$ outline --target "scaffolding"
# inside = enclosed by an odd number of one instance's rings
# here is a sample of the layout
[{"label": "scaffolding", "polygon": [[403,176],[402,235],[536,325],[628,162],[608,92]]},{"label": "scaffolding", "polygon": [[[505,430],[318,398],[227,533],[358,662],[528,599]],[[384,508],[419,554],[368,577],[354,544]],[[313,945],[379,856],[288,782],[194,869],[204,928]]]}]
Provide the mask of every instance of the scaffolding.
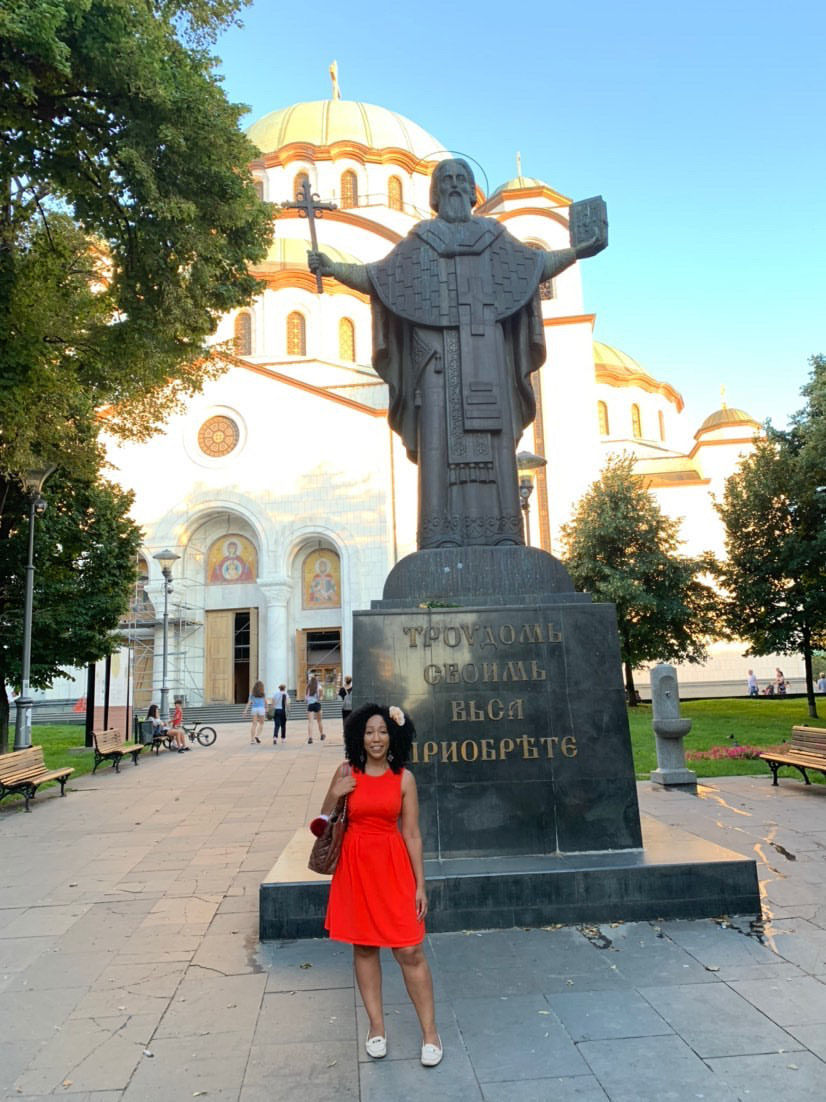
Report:
[{"label": "scaffolding", "polygon": [[[201,704],[203,693],[204,650],[202,608],[197,602],[197,589],[204,586],[184,578],[173,580],[168,619],[168,684],[173,696],[181,696],[185,703]],[[146,591],[147,575],[145,558],[139,554],[137,562],[137,576],[127,616],[120,622],[119,629],[128,652],[127,694],[135,713],[145,713],[150,703],[159,701],[161,684],[155,673],[156,636],[163,623]]]}]

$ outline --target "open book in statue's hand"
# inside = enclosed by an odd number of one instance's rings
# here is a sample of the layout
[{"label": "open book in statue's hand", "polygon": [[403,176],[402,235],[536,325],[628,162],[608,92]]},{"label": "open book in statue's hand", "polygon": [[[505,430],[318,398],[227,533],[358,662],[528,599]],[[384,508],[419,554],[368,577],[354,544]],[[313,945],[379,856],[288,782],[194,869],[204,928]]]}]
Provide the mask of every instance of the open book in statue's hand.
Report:
[{"label": "open book in statue's hand", "polygon": [[575,250],[578,259],[594,256],[607,246],[608,238],[607,207],[601,195],[575,202],[569,208],[569,223],[571,247]]}]

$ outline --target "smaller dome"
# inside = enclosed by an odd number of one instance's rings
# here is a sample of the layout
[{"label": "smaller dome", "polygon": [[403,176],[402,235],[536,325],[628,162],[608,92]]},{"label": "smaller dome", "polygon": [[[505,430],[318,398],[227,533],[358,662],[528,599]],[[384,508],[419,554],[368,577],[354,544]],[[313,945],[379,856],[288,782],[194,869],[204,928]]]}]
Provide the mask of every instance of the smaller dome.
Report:
[{"label": "smaller dome", "polygon": [[722,428],[740,425],[748,425],[760,429],[759,423],[745,411],[735,408],[730,408],[724,406],[706,417],[695,434],[697,436],[704,432]]},{"label": "smaller dome", "polygon": [[675,406],[678,413],[684,408],[684,401],[681,395],[671,384],[655,379],[644,370],[636,360],[615,347],[593,340],[593,353],[596,382],[622,388],[633,388],[637,387],[650,393],[660,394]]},{"label": "smaller dome", "polygon": [[550,186],[540,179],[520,175],[507,181],[495,189],[493,195],[506,191],[513,191],[537,188],[544,188],[551,190]]},{"label": "smaller dome", "polygon": [[604,366],[631,375],[646,374],[637,361],[619,349],[599,341],[593,340],[593,352],[595,364]]}]

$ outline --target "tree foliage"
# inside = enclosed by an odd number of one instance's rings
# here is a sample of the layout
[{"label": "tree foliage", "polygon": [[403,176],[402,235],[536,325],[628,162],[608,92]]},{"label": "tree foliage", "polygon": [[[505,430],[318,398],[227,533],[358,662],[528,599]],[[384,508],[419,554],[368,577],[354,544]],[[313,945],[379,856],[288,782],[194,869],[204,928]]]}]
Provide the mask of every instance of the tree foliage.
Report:
[{"label": "tree foliage", "polygon": [[[96,477],[84,479],[55,474],[46,485],[47,508],[44,515],[36,520],[32,642],[31,685],[36,688],[45,687],[68,666],[82,666],[111,652],[118,645],[115,633],[120,618],[126,610],[135,578],[136,555],[142,533],[129,517],[132,495]],[[20,683],[25,572],[28,553],[28,497],[12,482],[7,489],[10,498],[0,520],[0,685]],[[7,749],[8,702],[4,691],[0,696],[0,753]]]},{"label": "tree foliage", "polygon": [[826,358],[817,355],[811,359],[812,375],[803,392],[807,404],[791,419],[789,430],[782,431],[769,427],[767,436],[727,481],[723,499],[717,507],[726,529],[727,558],[720,575],[727,592],[724,614],[733,633],[748,641],[751,654],[803,653],[810,715],[817,716],[811,664],[814,649],[826,647]]},{"label": "tree foliage", "polygon": [[711,554],[695,558],[679,555],[679,522],[664,516],[654,498],[633,474],[633,457],[626,455],[609,459],[601,475],[581,499],[570,524],[563,529],[566,551],[565,563],[577,588],[591,593],[597,600],[615,603],[628,700],[635,704],[633,670],[646,662],[661,660],[700,662],[707,656],[707,639],[719,630],[716,592],[702,577],[715,566]]},{"label": "tree foliage", "polygon": [[[227,101],[204,45],[242,6],[233,0],[7,0],[0,9],[0,395],[0,475],[24,471],[34,459],[95,465],[94,436],[87,423],[104,406],[110,432],[145,437],[182,394],[195,392],[212,365],[204,343],[222,313],[250,301],[258,287],[247,266],[264,255],[270,232],[269,208],[256,197],[246,165],[257,153],[238,128],[242,108]],[[34,433],[29,424],[35,407],[43,417]]]},{"label": "tree foliage", "polygon": [[128,499],[98,477],[104,460],[98,438],[101,422],[111,434],[134,438],[148,437],[178,401],[224,367],[206,343],[221,314],[249,302],[258,288],[248,266],[264,256],[271,232],[270,208],[257,199],[247,166],[257,153],[238,128],[243,108],[227,102],[207,48],[222,27],[235,21],[246,0],[5,0],[0,7],[0,568],[0,681],[18,677],[26,548],[21,542],[29,513],[19,480],[27,469],[55,464],[59,471],[48,483],[49,513],[37,526],[38,573],[32,651],[32,684],[44,685],[65,665],[79,665],[105,654],[130,582],[137,534],[126,518]]}]

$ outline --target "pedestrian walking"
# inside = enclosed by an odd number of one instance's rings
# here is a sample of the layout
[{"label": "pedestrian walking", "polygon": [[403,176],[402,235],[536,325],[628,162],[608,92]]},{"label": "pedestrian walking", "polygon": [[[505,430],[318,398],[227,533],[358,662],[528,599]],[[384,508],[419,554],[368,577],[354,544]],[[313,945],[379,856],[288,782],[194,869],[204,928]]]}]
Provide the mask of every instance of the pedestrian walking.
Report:
[{"label": "pedestrian walking", "polygon": [[321,697],[322,690],[318,678],[311,673],[305,693],[305,700],[307,708],[308,728],[308,744],[313,744],[313,729],[317,725],[319,736],[321,741],[325,740],[325,734],[323,728]]},{"label": "pedestrian walking", "polygon": [[353,689],[352,678],[350,675],[345,675],[343,683],[339,690],[338,694],[342,702],[342,724],[344,724],[352,712],[352,693]]},{"label": "pedestrian walking", "polygon": [[261,742],[260,736],[266,715],[266,696],[263,681],[257,680],[254,684],[243,713],[244,718],[251,713],[250,744]]},{"label": "pedestrian walking", "polygon": [[289,695],[286,690],[286,687],[284,683],[278,685],[278,691],[274,694],[272,702],[274,727],[273,728],[273,744],[277,745],[280,730],[282,742],[286,737],[287,710],[289,705]]}]

